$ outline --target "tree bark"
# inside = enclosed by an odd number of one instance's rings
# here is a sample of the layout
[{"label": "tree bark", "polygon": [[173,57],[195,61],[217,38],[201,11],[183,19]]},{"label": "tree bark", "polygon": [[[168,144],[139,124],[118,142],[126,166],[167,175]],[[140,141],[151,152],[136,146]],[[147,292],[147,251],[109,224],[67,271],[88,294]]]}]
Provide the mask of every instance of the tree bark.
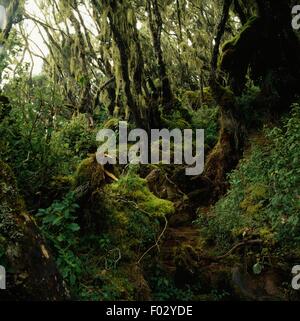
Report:
[{"label": "tree bark", "polygon": [[212,184],[213,198],[218,198],[226,189],[226,176],[228,172],[236,166],[241,155],[242,149],[242,140],[240,139],[243,131],[240,122],[240,116],[236,104],[235,97],[232,91],[223,87],[219,84],[217,65],[218,61],[220,44],[225,31],[226,24],[229,16],[229,10],[233,0],[224,0],[221,18],[217,29],[217,33],[215,39],[215,44],[212,55],[211,70],[210,85],[215,98],[220,107],[221,117],[221,127],[219,135],[219,139],[217,144],[207,158],[204,175]]},{"label": "tree bark", "polygon": [[169,110],[171,108],[173,97],[169,78],[167,72],[166,65],[164,61],[163,54],[161,46],[161,37],[162,27],[163,23],[157,0],[147,0],[147,6],[149,17],[149,23],[152,36],[154,49],[158,63],[159,69],[159,73],[162,86],[162,99],[165,109]]},{"label": "tree bark", "polygon": [[[293,32],[290,25],[290,14],[288,5],[285,0],[269,1],[257,0],[258,18],[241,31],[232,43],[227,43],[228,49],[222,53],[223,60],[227,50],[231,51],[229,68],[221,72],[227,72],[231,78],[231,85],[226,88],[220,85],[218,63],[219,49],[229,15],[229,10],[233,0],[224,0],[222,15],[217,30],[211,65],[210,85],[221,112],[221,128],[218,143],[207,158],[204,176],[210,180],[215,199],[225,192],[227,187],[226,180],[227,173],[234,169],[242,155],[246,136],[246,124],[241,110],[237,103],[236,96],[241,94],[246,82],[247,69],[251,69],[250,77],[259,84],[261,91],[260,96],[263,101],[262,108],[272,114],[280,108],[281,112],[287,109],[299,91],[298,81],[300,77],[299,41]],[[235,90],[238,84],[241,90]],[[259,35],[256,30],[260,30]]]}]

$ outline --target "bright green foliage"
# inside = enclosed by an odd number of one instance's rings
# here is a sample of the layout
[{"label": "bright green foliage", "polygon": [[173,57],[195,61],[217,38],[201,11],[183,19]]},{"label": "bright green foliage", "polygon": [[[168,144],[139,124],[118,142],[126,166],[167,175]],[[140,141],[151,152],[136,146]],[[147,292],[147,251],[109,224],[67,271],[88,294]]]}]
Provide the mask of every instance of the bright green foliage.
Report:
[{"label": "bright green foliage", "polygon": [[[137,176],[133,167],[125,176],[121,177],[119,181],[105,187],[104,191],[105,199],[103,205],[108,212],[108,218],[109,226],[105,238],[100,241],[104,254],[103,268],[107,266],[108,270],[100,277],[104,283],[103,292],[103,299],[120,299],[124,293],[132,299],[137,295],[133,285],[130,286],[129,279],[133,279],[138,284],[138,280],[141,276],[132,274],[132,269],[128,263],[133,264],[137,262],[148,249],[156,243],[158,237],[163,229],[165,223],[164,216],[170,215],[175,211],[172,203],[168,201],[159,199],[150,192],[145,181]],[[156,254],[158,248],[154,247],[145,258],[146,259]],[[118,260],[120,254],[121,259]]]},{"label": "bright green foliage", "polygon": [[[63,98],[57,94],[55,86],[47,77],[41,76],[35,77],[31,82],[25,71],[20,73],[17,78],[6,86],[5,93],[10,100],[11,108],[10,115],[3,120],[0,127],[0,154],[2,159],[10,163],[17,175],[19,186],[24,192],[26,200],[30,206],[36,207],[36,200],[31,197],[40,193],[46,189],[51,189],[56,178],[72,174],[80,162],[88,153],[96,151],[96,131],[89,128],[86,117],[81,114],[71,116],[70,111],[64,105]],[[42,200],[42,205],[50,205],[45,194],[45,200]],[[50,197],[52,191],[48,191]],[[16,92],[21,93],[16,96]]]},{"label": "bright green foliage", "polygon": [[54,132],[51,139],[50,148],[53,153],[61,160],[62,164],[66,163],[64,164],[69,167],[63,170],[67,173],[72,173],[80,161],[85,158],[88,153],[93,153],[96,149],[96,130],[90,129],[87,122],[86,117],[82,114],[78,114],[80,115],[73,116],[71,120],[64,124],[58,131]]},{"label": "bright green foliage", "polygon": [[116,243],[121,250],[123,254],[133,257],[137,260],[142,256],[143,252],[147,250],[147,246],[154,245],[161,229],[160,224],[163,226],[165,216],[171,215],[174,211],[173,203],[158,198],[150,192],[145,181],[134,174],[129,173],[117,182],[111,185],[107,185],[105,189],[106,204],[110,206],[106,208],[110,213],[109,217],[110,223],[110,232]]},{"label": "bright green foliage", "polygon": [[79,206],[75,203],[76,199],[74,193],[70,193],[61,201],[56,201],[47,209],[40,209],[37,215],[37,217],[41,219],[41,230],[43,234],[50,243],[55,252],[58,267],[63,277],[71,287],[75,285],[78,277],[82,270],[81,262],[75,252],[79,242],[79,233],[80,227],[76,222],[76,211]]}]

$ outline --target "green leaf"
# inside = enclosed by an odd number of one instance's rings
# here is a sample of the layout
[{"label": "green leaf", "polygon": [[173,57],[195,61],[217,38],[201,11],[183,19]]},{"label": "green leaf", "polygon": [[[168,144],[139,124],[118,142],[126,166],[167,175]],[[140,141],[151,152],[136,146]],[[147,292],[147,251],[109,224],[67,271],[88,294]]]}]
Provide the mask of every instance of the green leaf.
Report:
[{"label": "green leaf", "polygon": [[80,230],[80,226],[79,225],[75,223],[72,223],[68,225],[68,227],[71,231],[75,232]]},{"label": "green leaf", "polygon": [[253,267],[253,273],[257,275],[261,274],[261,273],[263,269],[263,265],[259,262],[257,262]]}]

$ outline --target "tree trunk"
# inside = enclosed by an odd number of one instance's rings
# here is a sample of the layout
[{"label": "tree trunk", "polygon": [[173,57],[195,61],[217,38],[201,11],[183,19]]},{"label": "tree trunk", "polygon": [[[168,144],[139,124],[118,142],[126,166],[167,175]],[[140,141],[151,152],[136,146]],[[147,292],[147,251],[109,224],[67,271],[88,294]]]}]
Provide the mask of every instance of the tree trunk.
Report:
[{"label": "tree trunk", "polygon": [[161,46],[161,38],[162,26],[163,24],[157,0],[148,0],[147,3],[149,17],[149,21],[153,42],[154,49],[158,63],[159,69],[159,73],[162,86],[162,101],[165,109],[169,110],[172,104],[173,96],[169,79],[167,72],[166,66],[163,58],[163,54]]},{"label": "tree trunk", "polygon": [[219,84],[217,70],[217,65],[219,53],[219,48],[229,15],[229,10],[233,0],[224,0],[222,14],[220,22],[218,26],[212,58],[211,67],[211,72],[210,85],[215,98],[220,107],[221,113],[221,126],[218,143],[208,157],[206,163],[204,175],[213,185],[214,197],[217,197],[225,191],[226,185],[226,173],[236,166],[241,155],[242,145],[240,138],[241,133],[240,118],[237,111],[235,97],[231,90],[224,88]]},{"label": "tree trunk", "polygon": [[[211,66],[211,76],[210,83],[213,93],[221,111],[221,128],[218,143],[210,154],[207,159],[204,177],[209,179],[215,192],[215,198],[219,197],[226,189],[226,176],[237,164],[242,154],[246,136],[246,125],[243,120],[243,116],[237,103],[236,96],[241,94],[245,86],[247,71],[251,70],[250,76],[261,88],[260,96],[264,101],[262,108],[274,114],[275,110],[285,111],[299,92],[300,67],[299,50],[299,42],[291,28],[289,7],[285,0],[269,1],[257,0],[257,5],[259,10],[257,19],[252,18],[232,42],[227,42],[223,49],[220,66],[218,66],[219,47],[224,33],[232,0],[224,0],[222,15],[217,31]],[[227,72],[231,80],[229,88],[225,88],[220,85],[218,68],[223,68],[222,72]]]}]

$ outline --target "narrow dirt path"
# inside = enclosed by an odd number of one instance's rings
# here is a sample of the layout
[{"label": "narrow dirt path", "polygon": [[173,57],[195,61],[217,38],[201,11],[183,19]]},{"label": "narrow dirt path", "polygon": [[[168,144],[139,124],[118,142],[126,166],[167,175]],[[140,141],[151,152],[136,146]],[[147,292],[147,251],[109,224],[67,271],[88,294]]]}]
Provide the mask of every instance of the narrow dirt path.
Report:
[{"label": "narrow dirt path", "polygon": [[197,251],[197,250],[201,251],[200,236],[200,230],[193,226],[183,226],[175,228],[167,228],[165,239],[161,249],[161,256],[164,268],[170,273],[174,273],[176,270],[176,265],[175,258],[176,260],[176,255],[180,255],[180,251],[183,251],[187,249],[193,249],[193,251]]}]

